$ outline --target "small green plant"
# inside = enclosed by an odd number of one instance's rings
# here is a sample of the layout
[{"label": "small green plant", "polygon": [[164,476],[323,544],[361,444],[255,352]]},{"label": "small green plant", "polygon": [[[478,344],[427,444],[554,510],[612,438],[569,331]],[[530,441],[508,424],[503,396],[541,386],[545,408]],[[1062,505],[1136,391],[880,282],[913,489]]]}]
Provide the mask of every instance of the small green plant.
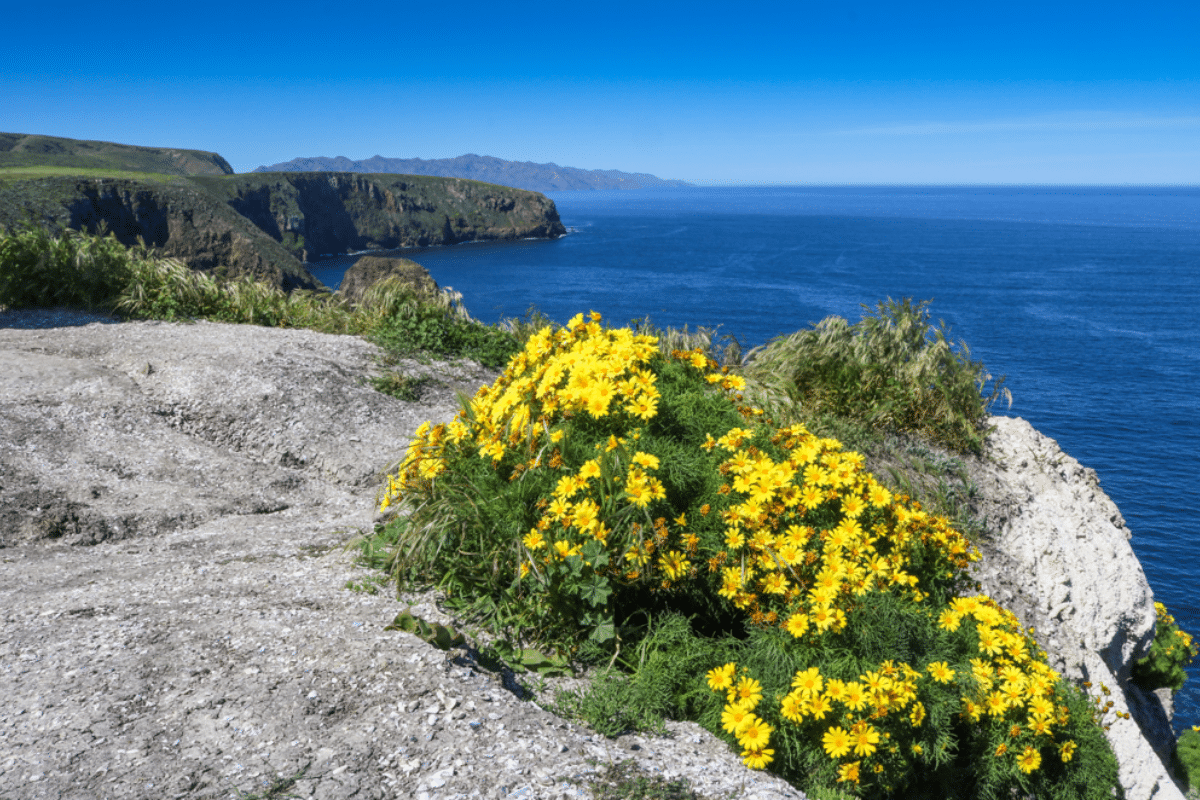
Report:
[{"label": "small green plant", "polygon": [[392,370],[371,380],[372,386],[378,391],[406,402],[415,402],[419,400],[427,387],[433,385],[436,381],[429,375],[409,376]]},{"label": "small green plant", "polygon": [[1190,797],[1200,794],[1200,726],[1194,726],[1179,737],[1173,761],[1173,767],[1177,776],[1183,783],[1186,791]]},{"label": "small green plant", "polygon": [[444,357],[468,357],[487,367],[500,367],[520,348],[514,335],[505,330],[447,314],[444,310],[428,304],[415,304],[401,310],[387,319],[370,334],[370,339],[396,357],[404,357],[420,353]]},{"label": "small green plant", "polygon": [[260,792],[247,792],[237,791],[238,800],[284,800],[288,798],[296,798],[301,796],[292,792],[298,781],[304,777],[308,767],[304,767],[295,774],[286,777],[277,775],[270,779],[264,779],[263,783],[267,786]]},{"label": "small green plant", "polygon": [[989,406],[1001,396],[1012,399],[1001,378],[994,382],[981,363],[972,361],[966,344],[959,341],[956,351],[942,322],[935,328],[929,323],[929,301],[914,303],[908,298],[898,302],[890,299],[867,311],[862,320],[853,326],[843,318],[831,315],[812,328],[778,338],[748,355],[746,374],[760,389],[756,398],[770,408],[784,401],[799,405],[804,420],[829,415],[851,419],[878,430],[915,434],[958,451],[980,452],[986,433],[986,417]]},{"label": "small green plant", "polygon": [[1155,638],[1148,655],[1135,663],[1132,673],[1132,679],[1138,686],[1150,692],[1160,688],[1168,688],[1177,692],[1182,688],[1188,677],[1185,668],[1200,652],[1191,635],[1180,628],[1175,619],[1161,602],[1154,602],[1157,617]]},{"label": "small green plant", "polygon": [[701,796],[695,793],[685,780],[669,780],[659,776],[652,776],[643,771],[634,760],[624,760],[614,764],[610,764],[599,774],[589,779],[587,783],[596,800],[702,800]]}]

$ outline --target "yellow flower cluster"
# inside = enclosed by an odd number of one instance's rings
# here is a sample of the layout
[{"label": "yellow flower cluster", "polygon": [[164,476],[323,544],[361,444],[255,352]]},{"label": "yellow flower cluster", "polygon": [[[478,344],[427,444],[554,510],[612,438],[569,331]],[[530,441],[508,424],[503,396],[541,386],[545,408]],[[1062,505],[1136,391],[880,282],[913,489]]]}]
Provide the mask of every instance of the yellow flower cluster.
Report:
[{"label": "yellow flower cluster", "polygon": [[732,662],[709,671],[707,677],[709,687],[715,691],[725,693],[727,702],[722,715],[723,729],[734,735],[743,749],[742,755],[744,763],[751,768],[762,769],[773,760],[775,751],[768,747],[774,728],[753,713],[762,699],[762,688],[758,681],[746,675],[737,677],[737,664]]},{"label": "yellow flower cluster", "polygon": [[1164,652],[1163,655],[1184,664],[1188,663],[1200,653],[1190,634],[1178,627],[1175,619],[1169,612],[1165,605],[1155,600],[1155,607],[1158,625],[1175,627],[1174,639]]},{"label": "yellow flower cluster", "polygon": [[586,413],[595,419],[621,412],[641,421],[655,417],[659,396],[653,375],[644,366],[658,351],[655,337],[636,335],[629,329],[606,330],[600,324],[600,316],[593,312],[587,322],[581,313],[556,333],[546,328],[530,337],[523,351],[513,356],[503,375],[491,386],[479,388],[468,409],[460,412],[449,425],[421,426],[397,472],[391,476],[381,502],[381,511],[395,504],[407,491],[439,476],[445,469],[445,445],[471,442],[480,456],[498,464],[509,454],[519,457],[525,469],[538,467],[555,460],[546,451],[561,441],[563,430],[556,424],[572,414]]},{"label": "yellow flower cluster", "polygon": [[[961,698],[962,716],[975,724],[985,720],[1008,730],[1005,752],[1011,749],[1021,770],[1029,774],[1041,765],[1040,748],[1055,743],[1054,730],[1063,728],[1069,720],[1067,705],[1055,704],[1060,677],[1045,661],[1045,655],[1022,629],[1015,615],[985,596],[954,599],[939,617],[938,625],[944,630],[955,631],[964,625],[973,626],[978,643],[979,656],[970,660],[972,682]],[[1062,761],[1069,761],[1075,749],[1074,742],[1067,741],[1060,746]],[[1025,747],[1018,756],[1017,746]]]},{"label": "yellow flower cluster", "polygon": [[[842,451],[839,441],[813,436],[800,424],[776,432],[772,441],[786,456],[777,462],[757,447],[746,445],[754,432],[736,427],[713,443],[730,454],[719,468],[728,481],[721,489],[733,499],[723,516],[726,549],[719,593],[760,623],[778,622],[797,638],[841,631],[846,625],[844,608],[869,591],[897,588],[918,602],[925,597],[917,576],[906,570],[908,550],[916,546],[933,547],[946,555],[943,570],[964,569],[979,555],[942,519],[900,503],[864,469],[861,454]],[[835,513],[837,524],[810,525],[816,517],[827,519]]]},{"label": "yellow flower cluster", "polygon": [[[980,556],[944,519],[924,513],[919,506],[894,497],[863,469],[860,454],[842,452],[840,442],[816,437],[796,425],[777,431],[771,441],[785,456],[777,459],[749,444],[754,431],[738,427],[708,444],[729,454],[720,468],[727,482],[722,488],[732,504],[723,513],[725,554],[710,562],[710,569],[720,569],[720,593],[762,625],[779,625],[798,640],[839,633],[847,624],[846,612],[872,591],[893,591],[919,605],[930,598],[910,562],[915,549],[939,554],[933,571],[948,575],[965,569]],[[939,628],[952,632],[969,619],[979,643],[970,678],[962,680],[962,714],[976,723],[984,717],[1009,727],[1011,751],[1020,769],[1030,773],[1041,765],[1040,747],[1053,743],[1053,731],[1067,723],[1067,708],[1054,702],[1058,677],[1012,615],[985,597],[957,598],[936,617]],[[858,782],[861,769],[875,753],[881,734],[872,723],[900,713],[914,729],[925,723],[926,707],[916,699],[921,679],[948,686],[959,676],[946,662],[930,662],[922,673],[907,664],[888,661],[852,680],[825,679],[815,667],[796,675],[792,691],[780,700],[780,714],[794,724],[831,720],[820,741],[827,754],[836,759],[855,758],[839,767],[842,780]],[[1060,753],[1067,761],[1075,746],[1067,742]]]}]

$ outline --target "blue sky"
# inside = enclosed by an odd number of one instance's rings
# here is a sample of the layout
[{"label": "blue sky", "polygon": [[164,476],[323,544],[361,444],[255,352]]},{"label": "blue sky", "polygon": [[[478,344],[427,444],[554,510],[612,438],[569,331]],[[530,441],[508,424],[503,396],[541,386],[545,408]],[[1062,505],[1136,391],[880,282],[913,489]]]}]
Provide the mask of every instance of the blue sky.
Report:
[{"label": "blue sky", "polygon": [[773,5],[621,3],[389,3],[386,8],[297,2],[181,4],[129,2],[102,8],[72,1],[48,6],[26,3],[11,13],[0,72],[0,130],[218,151],[240,172],[301,156],[441,158],[471,153],[594,169],[614,169],[712,183],[959,183],[1200,184],[1200,3],[1129,4],[1116,11],[1094,3],[790,4]]}]

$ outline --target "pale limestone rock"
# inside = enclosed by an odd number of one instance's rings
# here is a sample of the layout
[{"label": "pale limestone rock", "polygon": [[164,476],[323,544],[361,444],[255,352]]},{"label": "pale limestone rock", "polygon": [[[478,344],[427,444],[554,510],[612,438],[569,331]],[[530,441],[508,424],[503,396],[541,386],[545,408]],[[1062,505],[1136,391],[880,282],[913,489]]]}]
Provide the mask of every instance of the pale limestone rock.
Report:
[{"label": "pale limestone rock", "polygon": [[1133,663],[1147,653],[1154,637],[1155,616],[1152,591],[1129,543],[1131,533],[1115,504],[1101,489],[1095,471],[1085,468],[1021,418],[994,417],[985,460],[972,467],[972,478],[980,491],[976,510],[988,533],[980,548],[985,558],[975,566],[983,591],[1014,612],[1047,652],[1052,666],[1075,682],[1090,680],[1096,692],[1102,684],[1112,688],[1113,712],[1131,713],[1132,719],[1117,718],[1110,711],[1107,735],[1119,763],[1120,779],[1129,800],[1183,800],[1166,767],[1174,741],[1166,714],[1159,699],[1133,685],[1129,679]]}]

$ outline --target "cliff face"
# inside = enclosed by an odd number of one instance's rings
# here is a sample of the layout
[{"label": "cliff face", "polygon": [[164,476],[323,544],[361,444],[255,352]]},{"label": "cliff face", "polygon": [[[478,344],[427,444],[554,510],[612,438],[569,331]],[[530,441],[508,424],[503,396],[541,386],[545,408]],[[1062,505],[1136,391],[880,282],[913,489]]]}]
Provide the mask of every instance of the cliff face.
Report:
[{"label": "cliff face", "polygon": [[459,179],[404,176],[371,177],[344,173],[315,173],[257,176],[195,176],[190,178],[162,176],[161,180],[122,178],[87,179],[67,176],[0,182],[0,227],[31,221],[54,229],[71,228],[95,233],[103,226],[129,247],[140,239],[163,256],[181,259],[194,269],[233,276],[247,274],[287,289],[326,290],[300,263],[319,254],[449,244],[465,241],[555,237],[566,233],[552,201],[539,194]]},{"label": "cliff face", "polygon": [[0,227],[32,220],[53,230],[68,228],[94,233],[107,229],[125,246],[137,245],[139,239],[161,256],[180,259],[194,269],[228,276],[249,275],[287,289],[326,289],[298,261],[277,242],[231,208],[185,178],[165,179],[159,182],[123,178],[85,179],[66,176],[0,184]]},{"label": "cliff face", "polygon": [[248,219],[300,259],[305,261],[318,255],[363,250],[443,245],[476,240],[506,240],[555,237],[566,233],[553,202],[540,194],[462,179],[415,176],[372,176],[350,173],[265,173],[251,175],[195,178],[196,182]]},{"label": "cliff face", "polygon": [[1175,742],[1166,713],[1159,699],[1129,681],[1134,662],[1146,655],[1154,638],[1155,616],[1152,591],[1129,543],[1131,534],[1116,506],[1100,487],[1096,472],[1085,468],[1022,419],[995,417],[989,421],[997,428],[988,441],[987,458],[972,465],[971,476],[978,489],[975,511],[989,532],[979,546],[984,559],[975,566],[983,591],[1014,612],[1026,627],[1032,626],[1053,667],[1073,682],[1092,681],[1094,695],[1102,683],[1112,689],[1113,711],[1131,714],[1132,719],[1113,718],[1107,735],[1119,763],[1121,781],[1129,800],[1183,798],[1166,769]]}]

